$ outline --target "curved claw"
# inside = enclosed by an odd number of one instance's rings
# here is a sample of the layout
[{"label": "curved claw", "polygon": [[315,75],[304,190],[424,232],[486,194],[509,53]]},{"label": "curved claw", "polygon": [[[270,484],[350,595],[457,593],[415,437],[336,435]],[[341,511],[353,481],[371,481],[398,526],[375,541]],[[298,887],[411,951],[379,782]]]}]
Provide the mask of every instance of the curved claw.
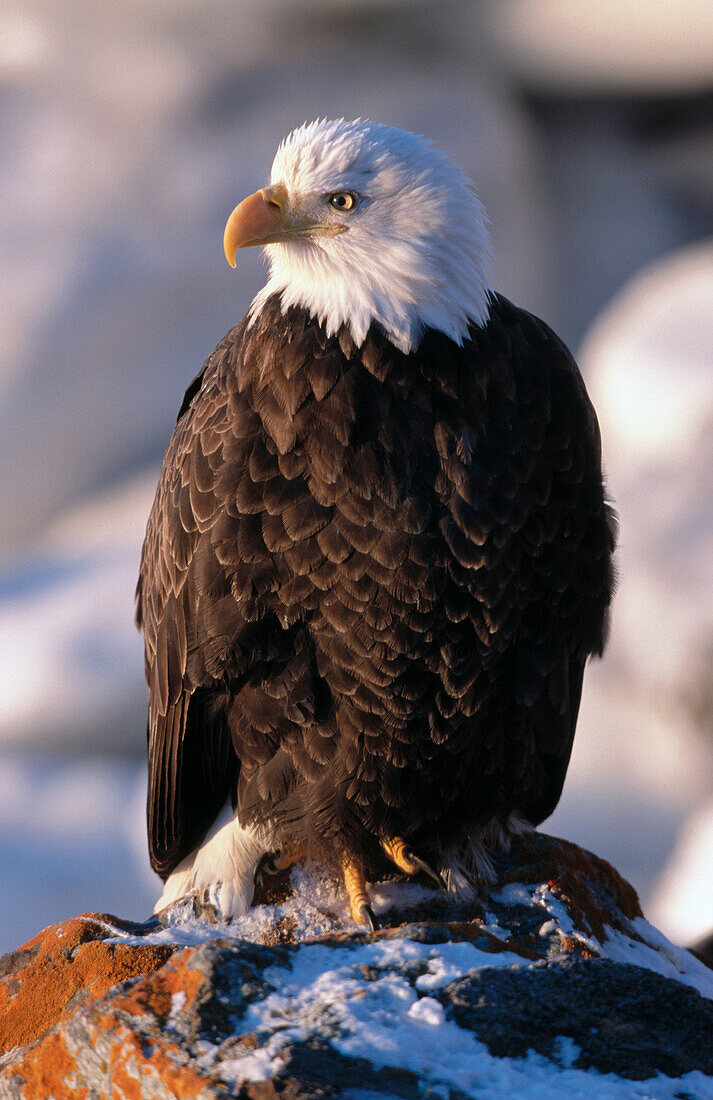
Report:
[{"label": "curved claw", "polygon": [[360,919],[359,923],[367,925],[372,933],[376,932],[379,926],[376,916],[372,908],[367,904],[363,904],[359,907],[357,915]]},{"label": "curved claw", "polygon": [[276,860],[279,861],[280,857],[280,852],[264,853],[259,861],[255,869],[254,876],[254,884],[257,885],[263,874],[274,875],[278,873],[278,868],[276,865]]},{"label": "curved claw", "polygon": [[403,853],[405,858],[432,879],[440,889],[447,893],[447,885],[442,875],[434,869],[425,861],[415,854],[410,848],[406,848]]},{"label": "curved claw", "polygon": [[398,836],[382,838],[381,843],[382,848],[388,858],[403,872],[408,875],[414,875],[420,871],[428,875],[439,888],[447,892],[447,886],[441,874],[436,871],[424,860],[415,854],[410,845]]}]

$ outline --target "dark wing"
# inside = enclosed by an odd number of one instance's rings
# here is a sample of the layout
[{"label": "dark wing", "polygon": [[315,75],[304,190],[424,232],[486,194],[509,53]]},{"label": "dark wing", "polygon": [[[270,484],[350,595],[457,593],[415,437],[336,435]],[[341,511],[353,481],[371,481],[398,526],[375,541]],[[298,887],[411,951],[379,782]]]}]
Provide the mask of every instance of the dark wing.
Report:
[{"label": "dark wing", "polygon": [[522,739],[533,738],[536,752],[528,774],[521,777],[517,806],[536,825],[553,812],[560,796],[571,753],[581,696],[584,668],[589,655],[600,655],[606,642],[609,606],[615,582],[613,563],[616,524],[614,514],[605,497],[602,474],[600,434],[596,416],[575,361],[561,340],[542,321],[498,298],[496,329],[500,322],[500,343],[513,365],[518,411],[517,433],[526,459],[522,478],[513,478],[526,503],[520,511],[516,494],[512,511],[515,527],[523,516],[522,527],[512,533],[517,582],[510,597],[517,604],[516,631],[513,636],[513,695],[519,710],[513,721],[523,721]]},{"label": "dark wing", "polygon": [[144,629],[146,676],[149,688],[148,746],[149,777],[148,800],[149,843],[152,866],[163,878],[198,844],[229,796],[234,795],[239,767],[223,712],[213,704],[215,686],[226,674],[241,675],[241,640],[254,631],[249,604],[232,599],[226,567],[225,545],[231,537],[227,498],[247,460],[254,431],[253,414],[241,403],[236,384],[225,382],[236,374],[225,369],[240,343],[239,328],[223,340],[189,388],[167,451],[144,542],[137,592],[137,622]]},{"label": "dark wing", "polygon": [[[138,589],[139,621],[145,632],[146,672],[150,693],[148,735],[149,775],[148,809],[149,843],[153,868],[165,876],[198,844],[230,794],[235,800],[240,769],[240,804],[248,816],[267,799],[282,800],[300,761],[311,775],[326,750],[312,727],[329,703],[306,638],[305,621],[314,612],[319,594],[317,563],[334,572],[316,540],[332,512],[310,493],[303,453],[295,446],[298,427],[312,442],[328,482],[333,479],[334,433],[342,434],[353,410],[350,387],[337,384],[344,359],[338,343],[330,340],[302,313],[284,317],[276,302],[248,327],[244,323],[226,337],[185,397],[183,414],[169,444],[145,539]],[[319,396],[322,432],[308,408],[308,396]]]}]

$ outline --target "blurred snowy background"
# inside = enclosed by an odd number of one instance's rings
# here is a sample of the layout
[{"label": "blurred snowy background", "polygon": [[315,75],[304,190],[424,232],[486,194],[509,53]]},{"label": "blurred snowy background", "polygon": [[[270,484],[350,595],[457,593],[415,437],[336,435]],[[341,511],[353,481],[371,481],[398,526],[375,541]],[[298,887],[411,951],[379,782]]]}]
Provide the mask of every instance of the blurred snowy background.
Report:
[{"label": "blurred snowy background", "polygon": [[689,941],[713,925],[713,43],[713,12],[709,0],[482,0],[263,0],[259,5],[227,0],[13,0],[0,11],[0,503],[0,950],[8,950],[48,923],[88,908],[144,917],[157,894],[143,840],[145,692],[140,639],[133,626],[133,593],[143,531],[161,459],[185,386],[225,331],[241,317],[263,278],[259,255],[244,253],[235,273],[225,264],[221,244],[224,219],[237,201],[265,181],[277,142],[295,125],[318,116],[367,116],[426,134],[461,161],[477,182],[492,222],[497,289],[545,318],[577,351],[602,423],[610,486],[621,517],[620,587],[607,659],[589,671],[571,769],[561,805],[547,827],[608,857],[638,888],[648,912],[671,936]]}]

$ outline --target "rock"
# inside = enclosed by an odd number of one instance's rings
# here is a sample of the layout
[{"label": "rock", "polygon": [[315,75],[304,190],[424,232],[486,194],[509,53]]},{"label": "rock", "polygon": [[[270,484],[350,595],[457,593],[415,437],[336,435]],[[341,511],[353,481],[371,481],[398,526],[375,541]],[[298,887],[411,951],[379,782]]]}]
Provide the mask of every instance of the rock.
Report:
[{"label": "rock", "polygon": [[19,1100],[185,1097],[305,1100],[320,1097],[360,1100],[485,1097],[596,1096],[713,1097],[713,974],[700,959],[673,945],[643,919],[635,893],[607,863],[569,843],[533,833],[499,861],[499,888],[472,903],[456,903],[417,883],[387,882],[373,887],[374,905],[383,926],[375,935],[362,933],[347,919],[343,894],[323,868],[303,867],[270,881],[247,916],[228,925],[188,899],[141,925],[91,913],[51,928],[0,961],[0,1098]]},{"label": "rock", "polygon": [[151,972],[164,964],[173,951],[172,945],[145,944],[137,946],[106,942],[117,926],[125,930],[133,928],[131,924],[97,914],[86,914],[45,930],[16,951],[0,958],[0,1050],[25,1045],[42,1036],[64,1016],[70,1014],[81,1004],[101,999],[111,987],[124,980]]}]

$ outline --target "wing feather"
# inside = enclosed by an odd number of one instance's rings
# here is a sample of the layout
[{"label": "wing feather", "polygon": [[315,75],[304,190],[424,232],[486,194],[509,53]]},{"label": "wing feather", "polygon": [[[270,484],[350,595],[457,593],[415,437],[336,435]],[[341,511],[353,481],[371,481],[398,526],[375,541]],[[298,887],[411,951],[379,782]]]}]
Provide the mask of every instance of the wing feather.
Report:
[{"label": "wing feather", "polygon": [[[169,447],[147,529],[137,589],[137,619],[144,629],[149,697],[148,744],[149,780],[147,813],[151,864],[163,878],[199,841],[236,785],[238,766],[225,719],[210,709],[205,689],[222,675],[230,641],[239,636],[244,621],[234,598],[225,598],[231,587],[218,559],[214,540],[217,518],[230,522],[217,489],[218,479],[210,458],[218,453],[224,463],[224,445],[230,434],[227,409],[230,395],[218,380],[234,345],[235,334],[229,334],[188,389]],[[237,465],[248,460],[237,447]]]}]

